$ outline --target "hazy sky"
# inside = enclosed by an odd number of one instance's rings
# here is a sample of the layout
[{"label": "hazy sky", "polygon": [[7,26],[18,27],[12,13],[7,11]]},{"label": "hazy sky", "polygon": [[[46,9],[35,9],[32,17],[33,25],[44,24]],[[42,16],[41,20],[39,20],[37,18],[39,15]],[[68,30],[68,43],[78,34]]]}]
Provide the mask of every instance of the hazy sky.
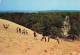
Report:
[{"label": "hazy sky", "polygon": [[46,10],[80,10],[80,0],[0,0],[0,11],[4,10],[2,11],[6,10],[5,11],[9,10],[7,11],[12,10],[27,10],[31,11],[31,10],[35,11]]}]

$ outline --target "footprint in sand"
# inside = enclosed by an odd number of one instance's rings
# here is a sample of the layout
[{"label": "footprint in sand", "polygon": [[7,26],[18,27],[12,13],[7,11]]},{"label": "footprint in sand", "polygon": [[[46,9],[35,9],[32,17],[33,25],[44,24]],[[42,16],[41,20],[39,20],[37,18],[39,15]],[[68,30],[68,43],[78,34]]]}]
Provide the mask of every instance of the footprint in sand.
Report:
[{"label": "footprint in sand", "polygon": [[5,40],[5,38],[2,39]]},{"label": "footprint in sand", "polygon": [[12,42],[12,40],[9,41]]},{"label": "footprint in sand", "polygon": [[52,49],[51,47],[50,51],[54,51],[53,47]]},{"label": "footprint in sand", "polygon": [[14,46],[16,45],[11,45]]},{"label": "footprint in sand", "polygon": [[24,50],[23,51],[23,52],[27,52],[27,49],[26,49]]},{"label": "footprint in sand", "polygon": [[41,52],[37,53],[40,54],[41,54]]},{"label": "footprint in sand", "polygon": [[57,49],[57,46],[56,45],[52,46]]},{"label": "footprint in sand", "polygon": [[30,48],[26,48],[29,50],[30,50]]},{"label": "footprint in sand", "polygon": [[19,43],[15,43],[13,44],[17,44]]},{"label": "footprint in sand", "polygon": [[43,51],[47,53],[47,50],[45,50]]},{"label": "footprint in sand", "polygon": [[9,48],[11,46],[6,46],[6,48]]},{"label": "footprint in sand", "polygon": [[0,40],[0,44],[1,43],[4,41]]}]

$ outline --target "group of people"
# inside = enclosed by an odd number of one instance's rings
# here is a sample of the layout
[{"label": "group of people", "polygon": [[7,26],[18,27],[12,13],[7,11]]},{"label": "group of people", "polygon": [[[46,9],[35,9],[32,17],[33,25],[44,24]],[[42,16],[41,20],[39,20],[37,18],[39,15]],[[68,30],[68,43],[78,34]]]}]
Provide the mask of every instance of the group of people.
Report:
[{"label": "group of people", "polygon": [[25,34],[23,35],[28,34],[28,31],[25,29],[21,30],[21,28],[17,27],[16,30],[18,34],[18,32],[23,34]]},{"label": "group of people", "polygon": [[[18,27],[16,29],[17,33],[21,33],[25,35],[26,34],[28,34],[28,31],[25,29],[20,30],[22,29]],[[46,33],[43,33],[43,38],[42,36],[41,42],[44,38],[46,43],[46,37],[49,37],[48,38],[48,43],[51,37],[51,35],[49,35],[47,36]],[[35,31],[33,32],[34,38],[36,41],[37,39],[37,32]],[[3,24],[3,26],[6,30],[7,28],[8,30],[9,24]],[[59,39],[57,39],[58,44],[59,43]]]},{"label": "group of people", "polygon": [[[44,38],[46,43],[46,37],[48,37],[48,43],[51,37],[51,35],[46,35],[45,31],[42,35],[43,36],[41,40],[42,42]],[[61,35],[64,36],[64,27],[62,27],[61,30]],[[56,39],[59,45],[60,42],[59,39],[59,36],[56,36]],[[33,34],[34,34],[34,39],[37,39],[37,35],[35,31]]]},{"label": "group of people", "polygon": [[46,43],[46,37],[49,37],[48,38],[48,42],[49,42],[51,35],[49,35],[47,36],[46,33],[43,33],[43,38],[42,36],[41,42],[44,38]]},{"label": "group of people", "polygon": [[9,24],[3,24],[3,26],[6,30],[7,28],[8,30]]},{"label": "group of people", "polygon": [[[42,35],[43,37],[41,39],[42,42],[44,38],[46,43],[46,37],[48,37],[48,43],[51,37],[51,35],[46,35],[46,33],[43,33]],[[34,33],[34,39],[38,40],[37,39],[37,33],[34,31],[33,35]],[[59,39],[58,35],[56,39],[58,43],[59,45]]]},{"label": "group of people", "polygon": [[[46,37],[48,37],[48,43],[51,37],[51,35],[46,35],[46,33],[43,33],[43,38],[42,36],[41,42],[44,38],[46,43]],[[59,45],[59,37],[57,35],[56,39]]]},{"label": "group of people", "polygon": [[[21,33],[25,35],[26,34],[28,34],[28,31],[25,29],[20,30],[22,29],[18,27],[16,29],[17,33]],[[46,43],[46,37],[48,37],[48,43],[51,37],[51,35],[46,35],[46,33],[41,34],[44,36],[42,37],[41,42],[44,38]],[[9,24],[3,24],[3,26],[6,30],[7,28],[8,30]],[[35,31],[33,32],[34,38],[35,39],[37,40],[37,34]],[[59,43],[59,39],[57,39],[58,45]],[[63,31],[62,32],[63,34]]]},{"label": "group of people", "polygon": [[49,41],[51,36],[50,35],[46,36],[43,34],[43,36],[41,40],[41,42],[44,38],[46,43],[46,37],[48,37],[48,43]]},{"label": "group of people", "polygon": [[[17,33],[21,33],[25,35],[26,34],[28,34],[28,31],[25,29],[20,30],[22,29],[18,27],[16,29]],[[48,37],[48,43],[51,37],[51,35],[46,35],[46,33],[41,34],[44,36],[42,37],[41,42],[44,38],[46,43],[46,37]],[[3,26],[6,30],[7,28],[8,30],[9,24],[3,24]],[[38,40],[37,39],[37,34],[34,30],[33,35],[34,35],[34,39]],[[61,35],[64,36],[64,28],[62,26],[61,31]],[[56,39],[59,45],[59,38],[60,37],[56,36]],[[74,39],[73,38],[73,40],[74,40]]]},{"label": "group of people", "polygon": [[[22,29],[18,27],[16,29],[17,33],[21,33],[25,35],[26,34],[28,34],[28,31],[25,29],[20,30]],[[47,36],[46,33],[43,33],[43,38],[42,36],[41,42],[44,38],[46,43],[46,37],[49,37],[48,38],[48,43],[51,37],[51,35],[49,35]],[[36,41],[37,39],[37,35],[36,31],[33,32],[34,38]],[[8,30],[9,24],[3,24],[3,26],[6,30],[7,28]],[[58,44],[59,43],[59,39],[57,39]]]}]

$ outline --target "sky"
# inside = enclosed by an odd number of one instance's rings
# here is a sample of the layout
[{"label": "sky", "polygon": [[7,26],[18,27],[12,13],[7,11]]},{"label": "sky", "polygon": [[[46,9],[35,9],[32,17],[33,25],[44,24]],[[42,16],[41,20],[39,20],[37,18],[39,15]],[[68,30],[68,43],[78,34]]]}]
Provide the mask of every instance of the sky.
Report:
[{"label": "sky", "polygon": [[80,0],[0,0],[0,11],[11,11],[15,10],[20,11],[18,10],[27,11],[37,11],[50,10],[80,10]]},{"label": "sky", "polygon": [[1,0],[0,0],[0,4],[1,2]]}]

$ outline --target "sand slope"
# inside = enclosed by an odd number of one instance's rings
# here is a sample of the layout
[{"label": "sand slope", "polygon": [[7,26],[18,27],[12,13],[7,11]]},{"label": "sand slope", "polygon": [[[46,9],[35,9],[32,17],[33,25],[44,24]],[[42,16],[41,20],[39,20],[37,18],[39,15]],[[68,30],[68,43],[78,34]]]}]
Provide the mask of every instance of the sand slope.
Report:
[{"label": "sand slope", "polygon": [[[80,51],[80,42],[78,41],[73,41],[75,42],[69,41],[65,41],[61,39],[60,40],[60,44],[58,44],[56,40],[52,39],[50,39],[50,42],[46,42],[43,40],[44,41],[40,41],[42,37],[42,35],[38,34],[37,35],[37,39],[39,40],[34,40],[33,33],[33,31],[29,29],[24,27],[12,22],[6,20],[0,19],[0,55],[79,55]],[[28,35],[24,35],[20,33],[17,33],[16,31],[16,27],[20,27],[22,29],[26,28],[24,29],[28,30],[29,35],[28,33]],[[3,24],[9,24],[9,29],[5,30],[3,27]]]}]

